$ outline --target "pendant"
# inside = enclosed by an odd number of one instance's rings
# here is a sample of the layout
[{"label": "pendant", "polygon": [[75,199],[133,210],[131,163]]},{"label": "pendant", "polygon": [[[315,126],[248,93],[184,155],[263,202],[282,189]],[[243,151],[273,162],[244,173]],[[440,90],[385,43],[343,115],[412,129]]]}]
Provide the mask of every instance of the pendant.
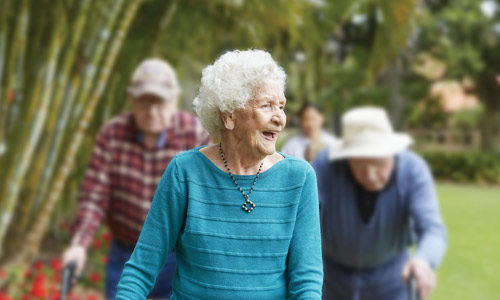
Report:
[{"label": "pendant", "polygon": [[250,201],[248,196],[245,196],[246,200],[243,204],[242,207],[242,209],[249,213],[255,208],[255,205],[251,200]]}]

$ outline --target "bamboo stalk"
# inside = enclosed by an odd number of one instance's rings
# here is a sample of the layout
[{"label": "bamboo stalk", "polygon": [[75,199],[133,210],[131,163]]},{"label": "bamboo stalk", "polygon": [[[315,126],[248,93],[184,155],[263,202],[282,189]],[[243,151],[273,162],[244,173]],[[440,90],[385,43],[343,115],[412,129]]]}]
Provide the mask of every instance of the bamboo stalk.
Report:
[{"label": "bamboo stalk", "polygon": [[[25,199],[19,212],[17,224],[13,229],[13,236],[19,236],[24,233],[28,225],[29,220],[32,220],[36,210],[32,207],[42,202],[46,195],[50,181],[53,177],[53,175],[61,149],[61,144],[64,134],[64,130],[68,117],[73,98],[69,97],[63,102],[63,97],[67,87],[69,79],[69,74],[73,65],[78,57],[75,53],[80,42],[87,18],[90,5],[90,0],[80,2],[78,15],[71,32],[69,44],[65,51],[57,81],[51,109],[54,113],[49,116],[46,129],[50,136],[46,139],[49,145],[48,155],[39,155],[39,161],[35,164],[44,166],[43,172],[41,176],[37,176],[29,181],[36,182],[38,187],[34,193]],[[12,242],[10,248],[14,249],[19,246]]]},{"label": "bamboo stalk", "polygon": [[[98,38],[96,41],[96,45],[89,62],[85,65],[85,73],[83,79],[81,88],[78,97],[72,110],[72,115],[70,120],[79,120],[82,118],[83,110],[87,108],[86,102],[89,102],[90,95],[95,85],[95,82],[100,63],[102,62],[108,40],[117,21],[122,8],[124,5],[124,0],[116,0],[112,5],[111,9],[107,10],[108,14],[107,19],[103,27],[99,28],[95,34]],[[79,127],[78,122],[75,125],[77,129]],[[72,124],[69,124],[70,129]]]},{"label": "bamboo stalk", "polygon": [[[67,135],[67,126],[76,97],[76,88],[82,84],[75,85],[70,86],[68,96],[65,100],[60,112],[56,114],[58,108],[52,109],[52,119],[49,115],[45,131],[53,134],[46,141],[50,140],[51,148],[48,155],[48,161],[44,165],[43,175],[36,180],[37,174],[31,173],[30,180],[40,183],[36,194],[33,194],[23,201],[16,221],[16,225],[10,228],[9,236],[17,237],[15,236],[24,237],[27,226],[30,226],[36,216],[46,197],[48,188],[53,177],[54,171],[61,160],[59,155],[65,146],[62,142]],[[80,58],[74,52],[78,46],[79,38],[78,36],[82,34],[84,27],[84,23],[82,17],[77,17],[70,39],[64,56],[62,60],[62,66],[58,76],[57,87],[53,98],[55,102],[53,106],[57,106],[57,103],[63,95],[66,88],[64,87],[65,83],[60,81],[66,77],[71,68],[71,63],[70,58],[76,59]],[[4,257],[10,258],[24,241],[20,239],[14,239],[8,246]],[[89,16],[88,12],[90,1],[87,0],[81,3],[78,16]],[[115,9],[113,13],[109,13],[104,18],[116,20],[119,10]],[[34,168],[38,164],[47,157],[47,155],[39,155],[34,164]],[[102,57],[103,50],[95,54],[95,56]],[[57,119],[56,131],[54,131],[53,122]],[[76,73],[76,77],[80,77],[80,73]],[[26,185],[24,189],[31,189]],[[92,32],[95,36],[99,33]],[[79,78],[76,82],[81,82]],[[79,94],[84,97],[88,96]]]},{"label": "bamboo stalk", "polygon": [[[6,70],[7,76],[5,82],[5,90],[3,95],[0,95],[4,101],[2,101],[2,109],[0,112],[0,125],[1,123],[0,134],[2,140],[0,140],[4,155],[0,156],[3,172],[2,180],[0,183],[0,195],[4,194],[9,182],[14,167],[10,160],[15,153],[13,151],[9,151],[9,147],[14,146],[7,143],[7,135],[9,111],[14,101],[15,97],[18,97],[19,91],[22,84],[19,75],[22,74],[24,63],[24,57],[26,41],[26,35],[28,24],[29,9],[27,0],[23,0],[19,9],[16,25],[8,55]],[[0,197],[0,211],[5,201],[5,197]],[[0,217],[0,228],[2,227],[3,221]],[[7,28],[4,34],[8,34]],[[3,13],[7,14],[8,10]]]},{"label": "bamboo stalk", "polygon": [[65,154],[63,164],[59,169],[54,182],[52,186],[47,200],[34,223],[34,224],[26,239],[25,247],[20,251],[18,256],[13,261],[20,265],[25,266],[31,261],[38,251],[41,240],[48,224],[54,207],[59,197],[72,166],[77,151],[82,141],[84,134],[92,117],[94,110],[106,87],[111,72],[126,34],[139,7],[143,0],[133,0],[125,10],[125,13],[115,34],[109,50],[107,58],[100,72],[96,88],[94,89],[85,111],[79,124],[78,130],[74,135],[73,142]]},{"label": "bamboo stalk", "polygon": [[[0,106],[0,162],[5,150],[5,133],[7,102],[7,98],[3,97],[3,86],[2,86],[4,75],[4,71],[5,63],[7,58],[6,47],[7,46],[8,24],[9,17],[8,13],[10,9],[11,4],[9,0],[4,0],[2,4],[0,16],[0,99],[1,97]],[[2,178],[0,175],[0,179]]]},{"label": "bamboo stalk", "polygon": [[[14,38],[10,52],[8,74],[14,74],[9,76],[6,84],[7,90],[5,94],[4,99],[10,98],[10,92],[20,89],[22,73],[24,65],[24,55],[26,47],[26,35],[28,24],[29,11],[28,0],[23,0],[16,27]],[[0,257],[2,249],[1,245],[3,245],[2,240],[11,219],[15,197],[21,184],[20,180],[16,180],[18,174],[14,164],[7,162],[9,166],[5,167],[5,174],[2,191],[2,197],[0,197]],[[10,102],[5,102],[2,113],[5,113],[2,119],[6,118],[6,113],[10,106]]]},{"label": "bamboo stalk", "polygon": [[33,117],[33,121],[30,127],[30,133],[26,142],[20,150],[19,158],[16,162],[14,171],[12,177],[8,179],[4,200],[4,205],[0,213],[0,219],[2,223],[0,226],[0,245],[4,245],[4,238],[13,216],[15,205],[22,185],[22,181],[25,176],[37,145],[41,136],[43,125],[46,119],[48,107],[50,103],[54,84],[53,80],[57,66],[57,61],[62,45],[62,34],[63,26],[62,21],[64,18],[60,17],[51,42],[48,60],[46,66],[46,71],[44,83],[44,88],[37,104],[37,110]]},{"label": "bamboo stalk", "polygon": [[164,39],[159,38],[160,33],[165,32],[165,31],[170,24],[177,10],[178,4],[178,0],[172,0],[172,1],[168,8],[165,12],[160,22],[159,28],[158,28],[156,37],[155,42],[152,53],[155,55],[159,55],[161,52],[162,47],[163,49],[162,40]]}]

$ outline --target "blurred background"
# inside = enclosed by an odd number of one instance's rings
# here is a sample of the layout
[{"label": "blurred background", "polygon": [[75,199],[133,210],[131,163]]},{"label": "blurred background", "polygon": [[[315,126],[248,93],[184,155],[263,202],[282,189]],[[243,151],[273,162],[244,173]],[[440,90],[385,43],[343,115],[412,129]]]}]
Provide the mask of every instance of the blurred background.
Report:
[{"label": "blurred background", "polygon": [[[113,116],[130,108],[126,92],[133,69],[146,57],[163,57],[176,69],[182,89],[180,107],[192,111],[191,102],[197,93],[202,69],[226,50],[256,48],[268,50],[288,74],[286,95],[288,124],[280,143],[297,130],[296,113],[305,101],[318,103],[327,117],[327,130],[340,135],[340,115],[353,106],[368,104],[386,107],[397,130],[411,133],[416,141],[414,148],[428,160],[436,178],[442,211],[449,233],[449,250],[438,273],[438,286],[431,299],[499,299],[500,293],[498,282],[500,237],[496,231],[500,226],[500,30],[500,0],[211,0],[0,0],[0,299],[57,299],[61,268],[59,257],[69,240],[68,228],[74,217],[77,197],[98,128]],[[75,299],[101,299],[109,234],[104,227],[95,239],[88,267],[73,292]]]}]

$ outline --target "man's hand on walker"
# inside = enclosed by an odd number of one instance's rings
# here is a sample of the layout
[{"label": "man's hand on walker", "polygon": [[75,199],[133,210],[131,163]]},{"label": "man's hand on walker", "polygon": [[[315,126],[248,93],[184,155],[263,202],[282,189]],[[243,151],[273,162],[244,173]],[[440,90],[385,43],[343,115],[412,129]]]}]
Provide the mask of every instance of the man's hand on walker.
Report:
[{"label": "man's hand on walker", "polygon": [[[77,278],[82,274],[84,266],[85,266],[87,256],[85,248],[81,246],[75,245],[73,245],[68,248],[65,251],[62,256],[62,262],[63,266],[66,266],[69,262],[74,261],[76,265],[75,272],[75,277]],[[74,281],[73,284],[75,283]]]},{"label": "man's hand on walker", "polygon": [[436,276],[434,271],[426,261],[421,258],[417,257],[413,257],[404,265],[402,272],[402,278],[407,284],[411,273],[413,274],[416,280],[417,288],[422,299],[429,297],[432,292],[435,288],[436,284]]}]

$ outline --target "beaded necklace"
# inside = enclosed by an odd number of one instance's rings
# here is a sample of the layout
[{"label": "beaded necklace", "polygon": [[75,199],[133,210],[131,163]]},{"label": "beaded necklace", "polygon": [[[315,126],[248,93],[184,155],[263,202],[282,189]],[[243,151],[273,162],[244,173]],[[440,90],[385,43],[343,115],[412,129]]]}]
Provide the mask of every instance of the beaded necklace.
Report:
[{"label": "beaded necklace", "polygon": [[232,173],[224,156],[221,143],[219,143],[219,151],[223,162],[226,168],[234,183],[241,193],[242,195],[245,199],[245,202],[241,205],[242,209],[249,213],[254,209],[256,205],[249,199],[250,194],[251,194],[258,179],[263,165],[263,161],[260,165],[257,173],[250,190],[246,195],[243,190]]}]

